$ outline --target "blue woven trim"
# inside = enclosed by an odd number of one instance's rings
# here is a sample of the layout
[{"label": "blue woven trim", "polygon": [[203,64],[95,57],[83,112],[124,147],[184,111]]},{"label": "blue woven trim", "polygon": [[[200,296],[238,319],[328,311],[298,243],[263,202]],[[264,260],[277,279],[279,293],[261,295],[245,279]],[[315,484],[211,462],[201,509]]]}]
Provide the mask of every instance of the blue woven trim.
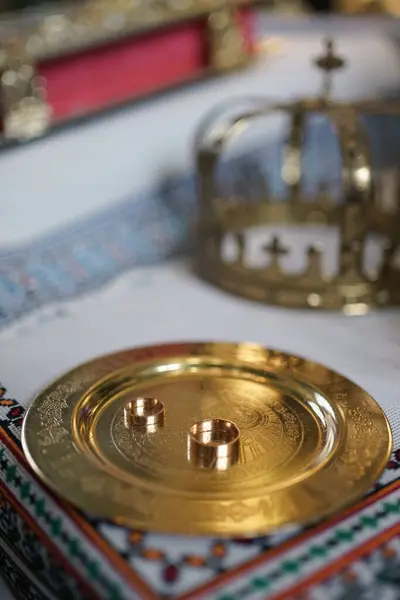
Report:
[{"label": "blue woven trim", "polygon": [[[116,206],[90,219],[86,219],[25,246],[0,253],[0,328],[28,313],[46,304],[75,297],[100,287],[125,271],[139,265],[153,264],[188,251],[190,247],[188,236],[191,218],[189,213],[194,207],[194,181],[180,181],[179,194],[175,194],[175,189],[165,189],[121,202]],[[170,198],[173,194],[174,206],[170,206]],[[187,203],[180,202],[183,197],[187,199]],[[179,206],[175,205],[178,198]]]},{"label": "blue woven trim", "polygon": [[[22,247],[0,251],[0,329],[33,310],[50,303],[72,298],[96,289],[133,267],[154,264],[191,251],[194,236],[192,234],[196,212],[195,178],[193,174],[187,177],[165,182],[160,187],[133,199],[128,199],[93,217],[79,222]],[[333,185],[337,179],[340,163],[336,145],[326,123],[319,123],[317,127],[312,127],[307,135],[307,143],[304,161],[304,170],[308,175],[305,187],[311,190],[322,177]],[[277,144],[272,147],[258,149],[252,155],[233,160],[222,166],[221,177],[226,184],[233,181],[232,173],[239,173],[250,159],[257,159],[257,172],[264,177],[268,176],[270,190],[275,194],[284,196],[284,188],[279,176],[281,149]],[[378,167],[387,166],[397,158],[400,142],[400,120],[374,117],[367,123],[373,140],[374,162]],[[259,182],[253,180],[252,184],[256,188]]]}]

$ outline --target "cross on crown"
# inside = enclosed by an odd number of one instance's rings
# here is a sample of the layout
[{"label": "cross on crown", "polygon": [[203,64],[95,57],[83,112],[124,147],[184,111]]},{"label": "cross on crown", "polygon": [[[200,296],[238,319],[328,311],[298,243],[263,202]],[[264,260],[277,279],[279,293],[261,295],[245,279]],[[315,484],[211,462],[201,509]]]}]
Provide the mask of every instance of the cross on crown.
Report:
[{"label": "cross on crown", "polygon": [[330,100],[331,96],[332,82],[332,74],[345,66],[345,60],[335,53],[334,42],[331,38],[325,40],[325,52],[322,56],[315,58],[314,64],[324,73],[323,94],[322,94],[325,100]]}]

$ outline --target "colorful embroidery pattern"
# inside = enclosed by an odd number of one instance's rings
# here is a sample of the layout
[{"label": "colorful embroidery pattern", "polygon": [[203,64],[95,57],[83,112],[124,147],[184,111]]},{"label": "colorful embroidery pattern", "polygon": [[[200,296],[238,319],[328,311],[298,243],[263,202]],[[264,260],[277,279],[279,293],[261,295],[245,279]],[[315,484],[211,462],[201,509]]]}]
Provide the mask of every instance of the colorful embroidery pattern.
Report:
[{"label": "colorful embroidery pattern", "polygon": [[[4,534],[27,566],[37,574],[40,567],[39,575],[50,591],[55,588],[56,596],[60,600],[72,598],[84,598],[93,594],[93,589],[102,591],[101,597],[110,600],[119,600],[126,597],[123,592],[121,582],[110,579],[102,567],[100,560],[88,554],[85,547],[76,532],[72,532],[59,515],[55,515],[49,504],[35,487],[34,482],[26,478],[5,448],[0,448],[0,472],[3,485],[0,524],[0,532]],[[67,569],[69,564],[79,565],[79,569]],[[38,529],[42,532],[41,540],[37,541]],[[80,592],[80,586],[84,588],[86,592]],[[27,510],[22,509],[22,504]],[[62,578],[58,577],[61,572]]]},{"label": "colorful embroidery pattern", "polygon": [[[397,538],[400,534],[400,476],[399,451],[394,452],[383,477],[376,490],[357,507],[332,520],[305,531],[298,530],[251,540],[224,540],[172,537],[134,531],[104,521],[87,518],[84,528],[71,528],[75,521],[84,521],[82,516],[61,506],[56,517],[54,513],[54,501],[27,471],[18,447],[23,410],[17,402],[8,397],[3,387],[0,399],[0,423],[4,436],[0,444],[0,479],[4,488],[0,500],[0,535],[5,536],[23,561],[58,598],[85,598],[86,592],[81,588],[82,578],[97,597],[107,599],[158,597],[201,597],[219,600],[267,598],[317,598],[321,591],[336,600],[352,598],[351,593],[364,587],[371,588],[362,574],[366,564],[372,564],[374,586],[384,586],[386,596],[396,585],[396,567],[399,556]],[[70,570],[61,577],[60,559],[69,563]],[[114,580],[110,576],[107,564],[111,559],[115,567]],[[52,549],[42,541],[46,538],[51,539]],[[43,538],[33,528],[32,516]],[[101,542],[100,558],[95,559],[93,553],[98,551]],[[124,583],[127,573],[129,584]],[[343,566],[343,557],[348,557]]]},{"label": "colorful embroidery pattern", "polygon": [[16,600],[48,600],[41,592],[12,559],[0,546],[0,557],[1,573],[5,581],[12,592]]},{"label": "colorful embroidery pattern", "polygon": [[317,600],[322,597],[331,600],[369,600],[373,598],[383,598],[387,600],[398,600],[400,587],[400,548],[398,539],[392,539],[389,543],[363,557],[363,559],[355,562],[335,576],[326,580],[320,585],[316,584],[304,594],[291,597],[295,600]]},{"label": "colorful embroidery pattern", "polygon": [[393,453],[392,457],[388,464],[388,470],[392,471],[396,471],[400,470],[400,449]]},{"label": "colorful embroidery pattern", "polygon": [[[384,529],[390,539],[400,533],[399,519],[400,513],[400,493],[398,489],[389,499],[382,503],[372,505],[371,510],[363,511],[357,514],[355,519],[350,519],[342,524],[339,528],[333,528],[322,535],[313,536],[310,542],[288,553],[283,561],[269,564],[267,560],[258,567],[248,573],[246,581],[239,585],[234,585],[228,582],[221,592],[207,596],[222,600],[235,600],[252,598],[261,592],[268,593],[273,597],[279,597],[283,580],[287,595],[292,588],[295,594],[304,576],[309,577],[311,573],[318,573],[319,568],[325,569],[326,562],[332,564],[345,556],[349,549],[358,543],[365,545],[374,541],[379,533]],[[234,591],[229,593],[231,586]]]},{"label": "colorful embroidery pattern", "polygon": [[42,584],[60,600],[69,600],[73,598],[84,600],[87,596],[80,587],[77,581],[70,577],[55,556],[51,553],[28,523],[16,512],[15,507],[8,499],[4,493],[0,493],[0,540],[4,539],[7,543],[12,545],[14,551],[20,559],[35,575],[36,579],[40,580]]}]

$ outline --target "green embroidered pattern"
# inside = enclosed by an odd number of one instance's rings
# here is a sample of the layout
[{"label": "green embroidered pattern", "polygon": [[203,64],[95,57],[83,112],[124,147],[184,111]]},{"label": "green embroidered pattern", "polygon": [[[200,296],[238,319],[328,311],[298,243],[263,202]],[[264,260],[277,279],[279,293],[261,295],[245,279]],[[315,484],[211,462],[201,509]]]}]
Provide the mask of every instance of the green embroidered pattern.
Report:
[{"label": "green embroidered pattern", "polygon": [[[233,593],[223,593],[217,596],[218,600],[244,600],[256,592],[263,592],[269,590],[272,586],[277,587],[280,580],[289,575],[301,576],[304,567],[312,561],[327,560],[334,550],[340,549],[344,551],[364,535],[366,530],[374,531],[380,529],[387,519],[400,516],[400,498],[394,498],[374,504],[375,513],[371,514],[360,514],[357,519],[347,526],[341,525],[338,529],[334,530],[322,541],[303,549],[302,553],[295,558],[287,558],[277,563],[267,575],[257,574],[244,582],[242,587]],[[70,558],[79,562],[84,569],[88,582],[99,585],[106,591],[108,600],[123,600],[124,596],[122,587],[117,583],[110,581],[103,572],[101,562],[88,558],[82,549],[81,542],[64,529],[62,519],[58,516],[53,516],[44,498],[38,497],[35,488],[30,481],[22,480],[22,474],[16,465],[11,463],[6,455],[4,448],[0,448],[0,469],[8,486],[13,488],[16,494],[26,505],[31,507],[38,521],[43,521],[49,526],[52,538],[56,541],[62,541]]]},{"label": "green embroidered pattern", "polygon": [[0,471],[4,476],[7,487],[12,488],[15,494],[25,506],[31,507],[35,516],[38,521],[43,521],[50,529],[52,539],[56,542],[62,542],[68,554],[69,558],[79,562],[84,571],[88,582],[96,586],[101,586],[102,590],[106,592],[105,598],[109,600],[124,600],[125,596],[121,585],[109,579],[103,572],[101,562],[89,558],[82,549],[80,541],[72,536],[70,531],[64,530],[61,517],[53,516],[44,498],[37,497],[37,493],[31,482],[22,479],[23,475],[16,465],[11,463],[7,456],[4,448],[0,448]]},{"label": "green embroidered pattern", "polygon": [[[190,591],[196,596],[196,590],[186,569],[204,569],[204,575],[197,585],[210,583],[214,586],[218,586],[222,595],[212,594],[213,598],[229,600],[249,599],[254,594],[268,595],[283,590],[312,571],[317,573],[338,555],[363,544],[366,538],[372,539],[380,532],[399,520],[399,502],[400,490],[387,489],[385,497],[349,516],[341,523],[325,530],[306,540],[299,534],[291,535],[294,542],[290,549],[282,550],[280,559],[269,555],[269,549],[277,547],[288,538],[274,540],[272,535],[251,541],[247,555],[237,551],[241,546],[241,540],[224,541],[210,540],[206,548],[203,540],[189,547],[184,540],[178,554],[170,553],[167,546],[169,541],[155,535],[129,531],[100,521],[91,524],[93,528],[132,568],[132,573],[139,570],[143,580],[148,579],[155,593],[175,597],[182,593]],[[4,479],[4,484],[29,511],[40,527],[53,541],[83,575],[84,579],[106,600],[125,600],[135,595],[134,588],[127,588],[123,577],[116,568],[114,574],[102,553],[84,534],[74,533],[74,522],[61,512],[57,515],[46,495],[14,460],[13,453],[8,451],[5,445],[0,447],[0,477]],[[5,390],[1,389],[3,394],[0,404],[5,418],[2,422],[18,444],[23,409],[16,402],[4,397]],[[384,482],[393,481],[400,467],[400,450],[396,450],[384,476]],[[219,569],[228,570],[227,586],[217,580]],[[247,563],[246,574],[235,575],[235,566]],[[251,559],[256,556],[265,556],[265,560],[256,567],[252,566]],[[114,531],[124,541],[117,546],[114,542]],[[137,557],[140,561],[139,566],[135,565]],[[188,555],[188,547],[194,554]],[[229,589],[234,582],[235,590]],[[215,545],[217,553],[211,551]],[[18,517],[21,523],[24,517]]]},{"label": "green embroidered pattern", "polygon": [[289,574],[300,577],[306,566],[315,559],[327,559],[330,555],[344,552],[360,538],[360,543],[364,542],[366,530],[378,530],[398,524],[400,513],[400,490],[395,490],[394,496],[391,500],[373,505],[374,514],[361,515],[346,526],[342,526],[337,530],[330,533],[320,544],[311,546],[302,550],[296,558],[285,559],[275,565],[265,576],[258,573],[249,579],[238,589],[233,593],[224,593],[216,596],[217,600],[242,600],[249,597],[257,591],[267,590],[273,585],[278,589],[280,580]]}]

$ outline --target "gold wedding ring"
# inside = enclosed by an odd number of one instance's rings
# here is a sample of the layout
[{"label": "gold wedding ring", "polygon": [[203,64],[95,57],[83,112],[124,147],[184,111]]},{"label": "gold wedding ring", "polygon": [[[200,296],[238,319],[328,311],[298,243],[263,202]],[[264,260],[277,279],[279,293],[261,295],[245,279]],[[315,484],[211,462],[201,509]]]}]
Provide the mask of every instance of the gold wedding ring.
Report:
[{"label": "gold wedding ring", "polygon": [[164,422],[165,413],[164,404],[155,398],[147,397],[138,397],[126,403],[124,407],[124,422],[126,427],[129,428],[133,426],[144,426],[149,427],[162,426]]},{"label": "gold wedding ring", "polygon": [[239,428],[231,421],[223,419],[207,419],[202,421],[197,422],[190,427],[188,434],[188,458],[191,463],[200,468],[205,468],[214,469],[222,471],[227,469],[238,461],[239,456],[240,434]]}]

